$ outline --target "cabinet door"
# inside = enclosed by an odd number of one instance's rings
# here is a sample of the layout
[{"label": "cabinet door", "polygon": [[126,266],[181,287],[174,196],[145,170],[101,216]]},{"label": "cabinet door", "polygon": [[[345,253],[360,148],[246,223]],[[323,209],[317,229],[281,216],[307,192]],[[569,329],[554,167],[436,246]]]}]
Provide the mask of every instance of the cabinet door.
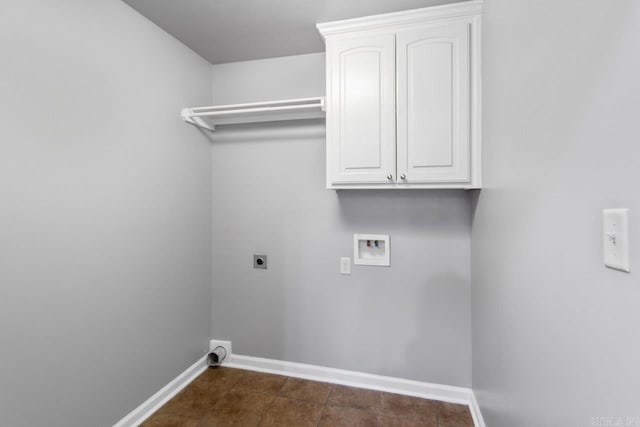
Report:
[{"label": "cabinet door", "polygon": [[460,22],[399,32],[397,36],[397,58],[398,98],[397,112],[398,140],[397,146],[398,164],[398,175],[407,177],[398,181],[410,183],[453,183],[470,181],[470,23]]},{"label": "cabinet door", "polygon": [[327,110],[327,166],[328,184],[369,183],[388,183],[395,179],[395,35],[388,34],[329,40],[327,44],[328,91]]}]

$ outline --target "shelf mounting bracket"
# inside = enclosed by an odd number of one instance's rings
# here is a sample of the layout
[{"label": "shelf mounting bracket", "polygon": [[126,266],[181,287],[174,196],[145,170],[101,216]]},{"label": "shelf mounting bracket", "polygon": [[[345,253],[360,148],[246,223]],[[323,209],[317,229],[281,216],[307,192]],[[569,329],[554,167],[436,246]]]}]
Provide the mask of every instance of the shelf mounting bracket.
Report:
[{"label": "shelf mounting bracket", "polygon": [[204,120],[200,117],[193,117],[194,111],[190,108],[185,108],[181,110],[181,115],[184,121],[193,125],[201,129],[213,132],[215,131],[215,126],[210,125]]}]

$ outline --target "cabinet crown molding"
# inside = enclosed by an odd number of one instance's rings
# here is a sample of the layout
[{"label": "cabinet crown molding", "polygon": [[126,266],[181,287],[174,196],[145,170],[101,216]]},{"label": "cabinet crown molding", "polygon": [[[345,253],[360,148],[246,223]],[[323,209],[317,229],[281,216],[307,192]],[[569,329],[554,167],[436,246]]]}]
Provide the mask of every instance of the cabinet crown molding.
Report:
[{"label": "cabinet crown molding", "polygon": [[317,24],[316,26],[318,30],[325,39],[330,36],[357,31],[384,29],[386,27],[398,28],[399,26],[420,24],[432,21],[439,21],[481,14],[483,1],[481,0],[472,0],[463,2],[390,13]]}]

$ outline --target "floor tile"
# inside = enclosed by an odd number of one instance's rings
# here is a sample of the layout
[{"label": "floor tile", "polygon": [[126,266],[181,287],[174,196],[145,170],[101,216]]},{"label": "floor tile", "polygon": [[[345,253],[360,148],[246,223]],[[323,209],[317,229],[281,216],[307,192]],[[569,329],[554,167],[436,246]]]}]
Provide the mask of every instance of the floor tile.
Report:
[{"label": "floor tile", "polygon": [[206,417],[198,423],[196,427],[256,427],[261,419],[262,418],[254,413],[244,411],[233,413],[226,412],[220,413],[215,413]]},{"label": "floor tile", "polygon": [[318,427],[377,427],[378,424],[377,415],[373,413],[360,409],[347,407],[331,406],[326,406],[323,412]]},{"label": "floor tile", "polygon": [[276,394],[281,390],[287,380],[287,377],[283,376],[263,373],[254,371],[244,370],[233,386],[234,389],[242,389],[267,393],[271,393]]},{"label": "floor tile", "polygon": [[367,427],[473,427],[473,420],[467,406],[428,400],[407,396],[311,381],[239,369],[221,367],[207,369],[190,384],[143,423],[142,427],[227,427],[231,426],[246,427],[266,426],[297,427],[338,427],[342,426]]},{"label": "floor tile", "polygon": [[294,378],[288,378],[286,382],[279,393],[280,396],[292,399],[303,400],[323,404],[325,404],[331,390],[331,384]]},{"label": "floor tile", "polygon": [[433,418],[428,418],[423,420],[419,420],[406,418],[399,418],[380,416],[378,420],[378,426],[381,427],[438,427],[437,421]]},{"label": "floor tile", "polygon": [[225,394],[213,407],[213,413],[216,415],[222,414],[231,415],[235,415],[243,413],[251,413],[260,417],[265,414],[269,407],[275,399],[275,395],[240,389],[235,389]]},{"label": "floor tile", "polygon": [[141,427],[199,427],[198,425],[199,421],[197,420],[187,418],[158,412],[151,416],[151,417],[141,424]]},{"label": "floor tile", "polygon": [[259,426],[264,427],[316,427],[324,406],[320,404],[309,402],[278,397],[273,403],[265,415],[263,416]]},{"label": "floor tile", "polygon": [[473,419],[469,410],[468,406],[455,404],[444,402],[438,402],[438,421],[440,427],[474,427]]},{"label": "floor tile", "polygon": [[379,412],[380,391],[368,390],[345,386],[339,385],[333,385],[327,404],[334,406],[341,406],[357,408],[373,412]]},{"label": "floor tile", "polygon": [[224,394],[226,390],[215,388],[212,389],[207,383],[201,382],[191,383],[165,404],[161,409],[163,413],[172,415],[185,416],[197,419],[206,416],[212,409],[215,404]]},{"label": "floor tile", "polygon": [[196,382],[204,382],[210,384],[215,384],[220,387],[226,387],[230,388],[242,377],[243,370],[223,367],[214,367],[212,368],[207,368],[192,384]]},{"label": "floor tile", "polygon": [[438,402],[435,401],[408,396],[381,392],[380,407],[380,415],[398,418],[407,418],[417,420],[422,420],[425,422],[437,421],[438,407]]}]

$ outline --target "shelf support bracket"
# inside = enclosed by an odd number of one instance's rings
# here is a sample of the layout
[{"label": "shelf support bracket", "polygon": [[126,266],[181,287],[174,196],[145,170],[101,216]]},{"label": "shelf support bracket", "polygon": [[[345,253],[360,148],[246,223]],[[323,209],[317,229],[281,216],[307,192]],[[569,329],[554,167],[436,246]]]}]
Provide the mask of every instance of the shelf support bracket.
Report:
[{"label": "shelf support bracket", "polygon": [[208,131],[213,132],[215,131],[215,127],[208,124],[202,118],[198,117],[193,117],[193,110],[189,108],[185,108],[181,110],[181,115],[184,121],[204,130]]}]

